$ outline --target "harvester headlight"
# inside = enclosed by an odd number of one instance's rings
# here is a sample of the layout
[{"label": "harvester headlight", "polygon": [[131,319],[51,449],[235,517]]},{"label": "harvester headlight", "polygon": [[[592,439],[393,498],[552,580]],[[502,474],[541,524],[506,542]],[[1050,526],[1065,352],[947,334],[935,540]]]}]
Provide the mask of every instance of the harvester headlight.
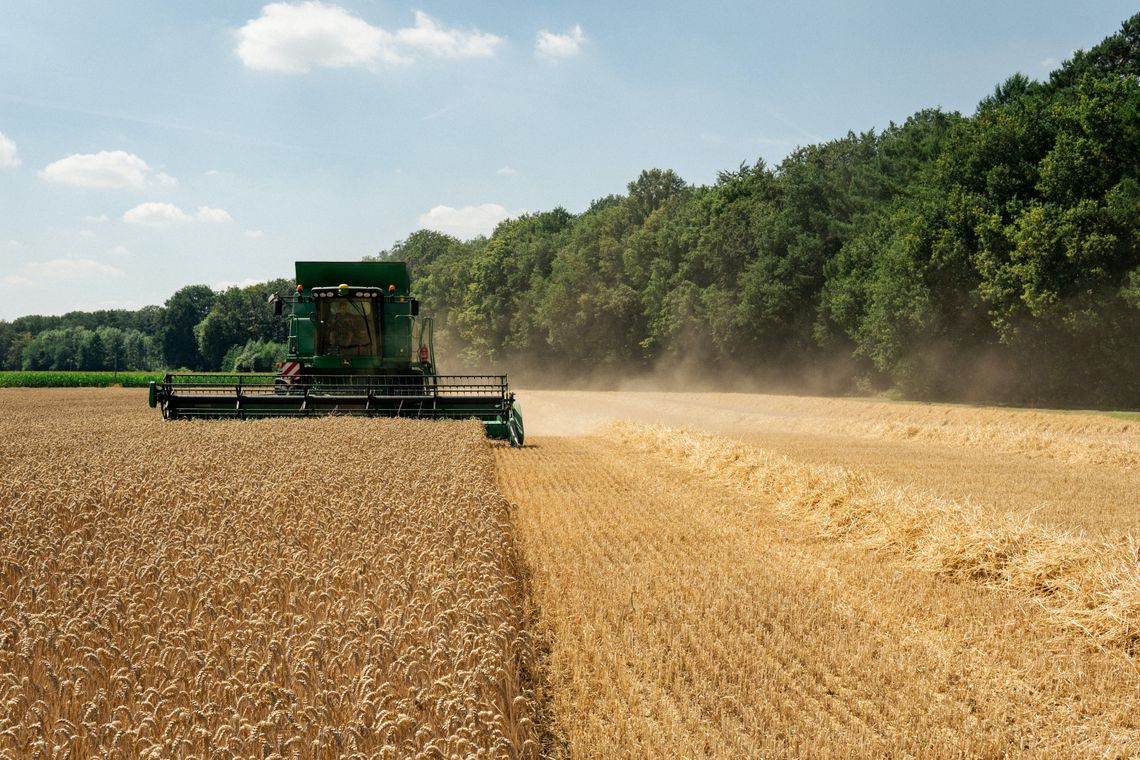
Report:
[{"label": "harvester headlight", "polygon": [[358,297],[363,297],[364,295],[362,292],[358,291],[354,293],[354,296],[360,298]]}]

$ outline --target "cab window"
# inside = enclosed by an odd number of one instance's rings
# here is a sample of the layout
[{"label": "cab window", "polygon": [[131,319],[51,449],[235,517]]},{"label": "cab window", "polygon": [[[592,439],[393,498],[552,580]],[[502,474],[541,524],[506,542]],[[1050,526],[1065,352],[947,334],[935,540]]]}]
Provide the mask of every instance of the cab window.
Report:
[{"label": "cab window", "polygon": [[317,305],[318,326],[317,335],[317,353],[321,355],[360,356],[380,356],[380,339],[374,301],[341,298],[320,300]]}]

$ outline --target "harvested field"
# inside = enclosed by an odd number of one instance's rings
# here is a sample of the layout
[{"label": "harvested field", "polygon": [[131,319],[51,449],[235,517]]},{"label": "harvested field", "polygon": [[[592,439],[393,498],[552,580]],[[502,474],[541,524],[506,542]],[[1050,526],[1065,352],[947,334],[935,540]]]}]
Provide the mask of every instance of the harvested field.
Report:
[{"label": "harvested field", "polygon": [[1140,416],[1121,418],[1095,413],[1064,413],[937,404],[893,403],[866,400],[721,393],[594,393],[571,391],[534,391],[521,394],[530,435],[587,435],[611,421],[624,420],[681,427],[725,435],[805,463],[842,466],[889,483],[916,488],[956,502],[1029,516],[1036,522],[1074,530],[1112,536],[1140,530]]},{"label": "harvested field", "polygon": [[896,488],[842,468],[800,464],[786,457],[717,436],[661,427],[616,423],[606,431],[633,449],[658,454],[669,462],[680,464],[700,477],[758,499],[768,499],[781,514],[805,530],[825,537],[851,540],[864,547],[893,554],[931,572],[1029,594],[1055,613],[1058,624],[1095,637],[1101,644],[1131,652],[1140,650],[1140,573],[1137,568],[1138,544],[1131,537],[1101,542],[1044,526],[1012,513],[990,511],[929,496],[921,491]]},{"label": "harvested field", "polygon": [[[906,474],[905,461],[880,470],[843,468],[853,446],[866,461],[886,441],[891,452],[918,455],[914,467],[937,461],[939,451],[966,452],[975,444],[949,436],[896,442],[861,418],[863,402],[820,400],[817,409],[841,408],[835,432],[799,418],[812,401],[708,394],[589,394],[524,393],[531,444],[525,451],[496,450],[502,489],[518,506],[518,541],[532,571],[532,593],[539,612],[538,633],[550,643],[548,674],[556,729],[573,757],[715,756],[720,757],[1119,757],[1140,755],[1140,675],[1135,652],[1140,615],[1135,544],[1106,516],[1102,538],[1067,533],[993,497],[1026,486],[1026,462],[1106,475],[1117,465],[1008,449],[1003,492],[984,479],[975,482],[967,505],[880,474]],[[1127,452],[1133,440],[1121,420],[1089,416],[1073,434],[1102,436],[1102,446]],[[1079,526],[1083,512],[1126,516],[1136,500],[1121,504],[1080,503],[1061,497],[1054,513]],[[968,410],[993,440],[1021,440],[1006,419],[1022,412]],[[605,422],[621,418],[679,420],[726,436]],[[1039,414],[1041,429],[1072,424],[1069,415]],[[788,437],[812,446],[812,456],[797,459]],[[773,436],[789,454],[755,448]],[[949,482],[958,458],[935,482]],[[900,415],[915,405],[897,405],[891,412]]]},{"label": "harvested field", "polygon": [[877,757],[1128,756],[1140,751],[1140,682],[1134,659],[1120,648],[1099,648],[1083,635],[1063,635],[1055,620],[1027,594],[991,588],[981,581],[940,576],[848,542],[824,539],[790,518],[773,500],[700,477],[688,468],[600,437],[539,438],[525,451],[496,450],[504,492],[519,504],[519,542],[533,570],[533,594],[540,612],[539,633],[551,642],[548,668],[556,730],[574,757]]},{"label": "harvested field", "polygon": [[3,391],[0,463],[0,757],[292,757],[535,756],[538,751],[533,691],[525,678],[532,654],[508,505],[495,489],[492,456],[478,424],[339,419],[164,423],[138,390]]},{"label": "harvested field", "polygon": [[1140,416],[1112,416],[1100,413],[1080,412],[1069,413],[956,405],[739,393],[587,392],[530,392],[524,397],[529,405],[539,404],[555,409],[584,408],[585,415],[560,416],[563,429],[577,427],[577,432],[588,432],[597,420],[618,417],[673,424],[696,423],[712,432],[753,432],[810,433],[893,440],[917,440],[954,446],[980,447],[996,453],[1013,453],[1058,461],[1114,465],[1131,470],[1140,469]]}]

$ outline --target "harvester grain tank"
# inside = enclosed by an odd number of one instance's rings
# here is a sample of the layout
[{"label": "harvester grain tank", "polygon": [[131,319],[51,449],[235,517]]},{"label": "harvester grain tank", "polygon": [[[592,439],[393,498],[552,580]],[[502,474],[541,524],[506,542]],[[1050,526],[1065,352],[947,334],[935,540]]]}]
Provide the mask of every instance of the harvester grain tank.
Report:
[{"label": "harvester grain tank", "polygon": [[521,411],[503,375],[441,375],[437,373],[432,317],[419,315],[419,302],[411,296],[408,270],[403,262],[296,262],[296,293],[286,298],[270,297],[279,316],[290,306],[287,356],[276,374],[167,374],[162,382],[151,382],[149,404],[160,408],[165,419],[299,417],[327,415],[392,416],[443,419],[481,419],[489,436],[521,446],[524,436]]}]

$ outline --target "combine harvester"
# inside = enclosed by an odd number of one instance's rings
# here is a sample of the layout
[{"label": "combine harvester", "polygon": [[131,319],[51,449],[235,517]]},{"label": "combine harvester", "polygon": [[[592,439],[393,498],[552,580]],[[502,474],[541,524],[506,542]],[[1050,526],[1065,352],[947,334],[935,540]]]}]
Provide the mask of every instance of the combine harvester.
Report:
[{"label": "combine harvester", "polygon": [[506,375],[439,375],[436,371],[432,317],[419,315],[419,302],[409,294],[410,282],[406,264],[399,262],[296,262],[296,294],[283,299],[271,296],[275,311],[280,317],[285,303],[290,303],[288,353],[277,374],[167,374],[163,381],[150,383],[149,404],[160,408],[165,419],[299,417],[328,415],[393,416],[438,419],[481,419],[489,437],[506,440],[515,447],[524,444],[522,413],[507,385]]}]

